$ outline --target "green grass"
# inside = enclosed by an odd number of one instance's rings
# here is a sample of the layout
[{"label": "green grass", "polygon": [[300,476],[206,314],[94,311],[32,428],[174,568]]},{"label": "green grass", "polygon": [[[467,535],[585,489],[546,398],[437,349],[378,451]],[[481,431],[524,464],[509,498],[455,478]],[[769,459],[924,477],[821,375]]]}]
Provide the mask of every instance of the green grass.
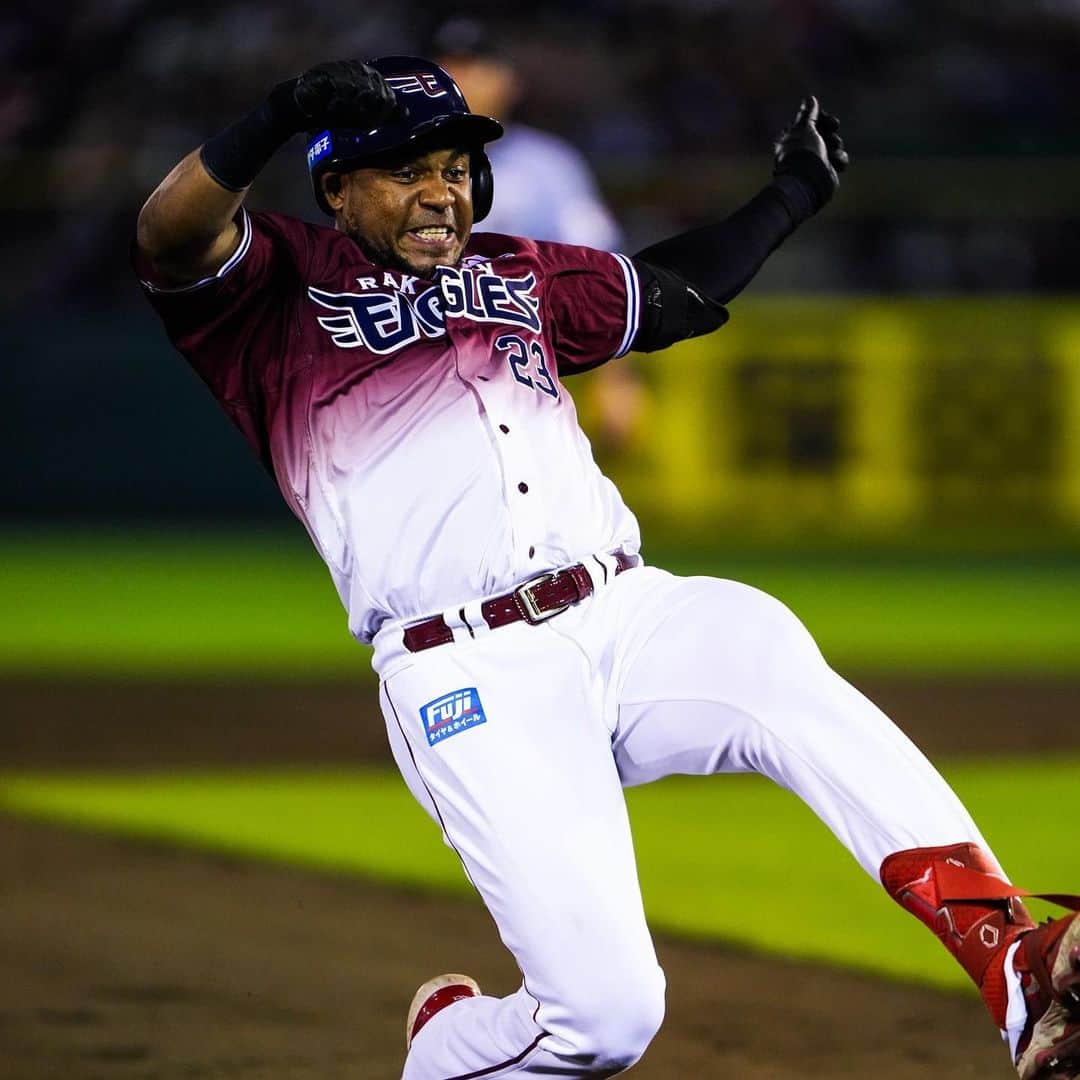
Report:
[{"label": "green grass", "polygon": [[[94,534],[12,533],[0,538],[0,674],[113,675],[148,677],[370,678],[367,652],[349,639],[343,611],[323,566],[301,535],[185,533]],[[762,587],[787,602],[814,633],[827,657],[842,670],[868,672],[1043,674],[1080,673],[1080,558],[917,559],[900,555],[872,558],[770,553],[761,555],[648,551],[649,560],[679,572],[731,577]]]},{"label": "green grass", "polygon": [[[805,807],[789,794],[754,776],[672,780],[628,792],[646,908],[653,928],[701,939],[732,941],[756,949],[945,986],[965,986],[966,979],[928,932],[893,904]],[[472,896],[457,862],[394,773],[360,770],[100,776],[0,776],[0,809],[82,827],[165,840],[183,845]],[[1080,881],[1080,818],[1066,809],[1075,806],[1080,759],[957,764],[946,772],[1016,881],[1040,891],[1075,889]]]},{"label": "green grass", "polygon": [[217,676],[250,675],[262,678],[367,677],[370,655],[350,638],[344,613],[322,561],[293,535],[186,535],[179,530],[172,534],[81,535],[71,538],[46,533],[9,536],[0,540],[0,590],[7,600],[0,610],[0,671],[7,673],[140,676]]}]

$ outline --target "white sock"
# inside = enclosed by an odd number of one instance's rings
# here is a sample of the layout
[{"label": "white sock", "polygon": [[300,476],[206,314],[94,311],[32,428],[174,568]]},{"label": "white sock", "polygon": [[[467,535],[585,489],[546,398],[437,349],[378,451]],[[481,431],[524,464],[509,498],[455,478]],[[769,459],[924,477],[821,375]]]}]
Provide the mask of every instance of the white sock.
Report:
[{"label": "white sock", "polygon": [[1027,1023],[1028,1017],[1027,1005],[1020,979],[1013,962],[1016,951],[1022,942],[1022,937],[1010,945],[1004,960],[1004,973],[1007,995],[1006,1027],[1002,1034],[1003,1039],[1008,1042],[1012,1060],[1016,1062],[1017,1052],[1017,1045]]}]

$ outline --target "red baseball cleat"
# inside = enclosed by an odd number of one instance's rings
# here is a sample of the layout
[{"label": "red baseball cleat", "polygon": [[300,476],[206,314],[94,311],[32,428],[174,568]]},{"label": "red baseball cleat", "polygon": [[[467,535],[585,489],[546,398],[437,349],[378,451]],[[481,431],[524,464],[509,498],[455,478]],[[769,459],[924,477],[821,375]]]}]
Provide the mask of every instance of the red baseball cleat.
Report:
[{"label": "red baseball cleat", "polygon": [[406,1022],[406,1048],[409,1049],[415,1036],[432,1017],[451,1004],[463,999],[481,996],[480,986],[471,977],[459,974],[443,974],[424,983],[416,992],[412,1000]]},{"label": "red baseball cleat", "polygon": [[1015,968],[1020,975],[1028,1010],[1028,1021],[1018,1045],[1016,1065],[1021,1080],[1074,1080],[1080,1076],[1080,915],[1074,915],[1047,922],[1024,935],[1014,959]]}]

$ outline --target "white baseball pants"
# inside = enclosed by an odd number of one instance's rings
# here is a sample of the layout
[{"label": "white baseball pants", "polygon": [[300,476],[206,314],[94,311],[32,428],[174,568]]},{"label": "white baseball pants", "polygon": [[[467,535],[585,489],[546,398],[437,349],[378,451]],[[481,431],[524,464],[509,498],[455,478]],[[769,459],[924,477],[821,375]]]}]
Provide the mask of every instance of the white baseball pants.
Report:
[{"label": "white baseball pants", "polygon": [[[417,1036],[405,1065],[404,1080],[460,1080],[509,1076],[605,1077],[618,1073],[639,1060],[662,1021],[665,983],[646,924],[622,788],[673,775],[757,771],[800,796],[876,880],[882,859],[897,850],[970,841],[989,850],[963,806],[931,765],[881,711],[828,667],[807,631],[783,604],[758,590],[727,580],[677,577],[654,567],[639,567],[624,573],[579,605],[536,627],[518,623],[414,654],[404,652],[398,631],[378,635],[374,662],[382,680],[380,698],[396,763],[417,800],[439,824],[493,917],[524,978],[520,990],[506,998],[483,997],[455,1003],[436,1015]],[[484,721],[430,741],[424,706],[466,687],[476,690]]]}]

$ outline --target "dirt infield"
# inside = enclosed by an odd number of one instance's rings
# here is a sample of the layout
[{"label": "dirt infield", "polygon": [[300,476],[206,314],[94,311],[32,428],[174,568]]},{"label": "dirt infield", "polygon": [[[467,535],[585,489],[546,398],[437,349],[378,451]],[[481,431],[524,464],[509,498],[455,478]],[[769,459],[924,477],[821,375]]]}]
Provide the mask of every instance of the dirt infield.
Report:
[{"label": "dirt infield", "polygon": [[[400,1075],[402,1012],[416,984],[437,971],[467,969],[495,994],[514,989],[517,974],[482,906],[347,880],[72,832],[0,817],[0,1077],[22,1080],[112,1077],[390,1078]],[[658,948],[669,980],[668,1019],[634,1076],[656,1080],[689,1077],[849,1077],[906,1080],[1015,1075],[977,998],[943,994],[720,948],[662,939]],[[353,687],[277,688],[18,683],[0,686],[0,760],[4,767],[113,767],[387,759],[371,692]],[[929,753],[1001,753],[1080,746],[1075,717],[1080,684],[907,685],[896,682],[864,686]]]}]

